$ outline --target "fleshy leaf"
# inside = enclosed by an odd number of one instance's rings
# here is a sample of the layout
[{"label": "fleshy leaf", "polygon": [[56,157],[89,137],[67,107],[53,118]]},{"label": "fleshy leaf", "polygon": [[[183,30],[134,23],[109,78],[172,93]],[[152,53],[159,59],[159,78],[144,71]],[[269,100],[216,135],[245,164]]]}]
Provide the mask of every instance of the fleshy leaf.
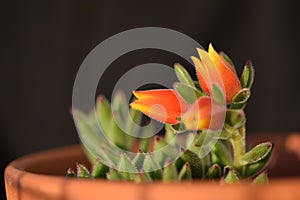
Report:
[{"label": "fleshy leaf", "polygon": [[245,169],[242,175],[244,179],[245,178],[250,177],[256,174],[264,169],[267,165],[271,157],[272,153],[272,152],[274,148],[272,148],[269,154],[261,160],[255,163],[249,164],[245,166]]},{"label": "fleshy leaf", "polygon": [[[174,162],[172,163],[170,163],[164,168],[163,173],[163,177],[162,177],[164,182],[167,182],[174,181],[178,180],[178,174],[177,169]],[[169,162],[168,160],[167,162]]]},{"label": "fleshy leaf", "polygon": [[189,163],[190,165],[191,171],[194,179],[195,178],[199,178],[203,177],[204,170],[202,166],[202,162],[200,158],[194,153],[191,151],[187,150],[186,149],[182,155],[181,154],[181,159],[184,161]]},{"label": "fleshy leaf", "polygon": [[225,120],[226,124],[227,124],[234,129],[236,129],[244,125],[246,121],[245,115],[243,111],[241,110],[236,110],[228,109],[226,112],[226,116]]},{"label": "fleshy leaf", "polygon": [[107,179],[112,181],[119,180],[124,180],[124,177],[116,170],[112,168],[111,167],[108,173],[106,173]]},{"label": "fleshy leaf", "polygon": [[67,172],[66,176],[69,177],[75,177],[76,175],[76,173],[72,170],[74,169],[69,168],[67,171]]},{"label": "fleshy leaf", "polygon": [[185,84],[181,83],[175,83],[174,86],[174,88],[187,103],[192,104],[199,98],[204,95],[200,92],[200,91]]},{"label": "fleshy leaf", "polygon": [[151,138],[150,137],[148,138],[141,138],[139,142],[139,149],[144,152],[148,152],[149,151],[149,147],[151,142]]},{"label": "fleshy leaf", "polygon": [[213,165],[209,168],[207,173],[206,178],[211,178],[216,179],[221,177],[222,176],[222,172],[221,167],[217,164],[215,164]]},{"label": "fleshy leaf", "polygon": [[269,182],[268,175],[264,172],[260,174],[253,180],[252,184],[254,185],[267,184]]},{"label": "fleshy leaf", "polygon": [[244,88],[242,89],[238,92],[238,93],[233,96],[232,101],[233,104],[239,104],[246,103],[250,96],[250,90],[248,88]]},{"label": "fleshy leaf", "polygon": [[116,115],[113,111],[112,115],[110,124],[111,124],[110,130],[109,132],[105,132],[105,134],[110,141],[111,141],[117,146],[121,148],[126,150],[130,150],[128,146],[126,145],[127,139],[126,141],[125,136],[127,136],[120,128],[116,121],[115,120]]},{"label": "fleshy leaf", "polygon": [[192,79],[186,69],[178,63],[175,63],[174,66],[175,72],[177,76],[177,77],[181,83],[185,84],[193,88],[195,87],[195,86]]},{"label": "fleshy leaf", "polygon": [[239,179],[237,175],[233,169],[231,168],[230,167],[226,176],[225,175],[224,183],[231,184],[231,183],[235,183],[239,182]]},{"label": "fleshy leaf", "polygon": [[140,150],[132,160],[132,164],[138,169],[136,170],[140,170],[141,169],[144,162],[145,154]]},{"label": "fleshy leaf", "polygon": [[187,162],[186,162],[181,169],[179,173],[178,178],[180,180],[191,180],[192,178],[192,172],[191,174],[190,164]]},{"label": "fleshy leaf", "polygon": [[160,150],[164,147],[168,145],[168,144],[162,137],[156,136],[154,138],[154,143],[153,147],[154,151],[156,151],[154,155],[154,159],[162,166],[165,162],[165,160],[168,155],[165,154],[164,151]]},{"label": "fleshy leaf", "polygon": [[242,156],[241,159],[241,160],[244,165],[247,164],[255,163],[261,160],[267,156],[270,153],[273,146],[271,142],[266,142],[257,145],[249,151]]},{"label": "fleshy leaf", "polygon": [[153,149],[156,151],[166,146],[167,145],[169,144],[163,139],[163,138],[159,136],[155,136],[154,141]]},{"label": "fleshy leaf", "polygon": [[252,64],[251,61],[248,61],[246,64],[242,73],[240,81],[241,83],[242,88],[251,88],[252,85],[254,81],[254,69]]},{"label": "fleshy leaf", "polygon": [[88,169],[82,164],[78,164],[76,165],[77,173],[77,177],[80,178],[90,178],[91,176],[91,175]]},{"label": "fleshy leaf", "polygon": [[214,152],[218,159],[219,160],[225,165],[232,166],[233,164],[233,158],[230,150],[222,141],[218,141],[215,145],[214,148]]},{"label": "fleshy leaf", "polygon": [[105,176],[109,169],[106,165],[103,164],[99,161],[98,160],[95,164],[94,163],[92,167],[92,171],[91,173],[94,178],[101,178],[105,177]]},{"label": "fleshy leaf", "polygon": [[112,103],[112,108],[114,112],[118,113],[118,122],[125,122],[127,118],[127,114],[129,114],[126,112],[127,110],[125,106],[127,103],[125,95],[121,91],[117,91],[115,95],[114,96]]},{"label": "fleshy leaf", "polygon": [[220,88],[220,87],[215,84],[213,84],[212,89],[212,94],[213,100],[217,103],[221,105],[225,105],[226,104],[226,100],[224,94]]},{"label": "fleshy leaf", "polygon": [[[130,133],[130,135],[126,134],[125,135],[126,144],[128,149],[132,150],[133,149],[129,147],[131,147],[134,145],[135,139],[134,137],[138,137],[139,131],[139,126],[141,123],[143,114],[137,110],[131,109],[129,111],[129,115],[126,120],[125,125],[125,131],[126,133]],[[145,131],[148,131],[149,129],[150,128],[146,128]]]},{"label": "fleshy leaf", "polygon": [[119,169],[121,174],[128,180],[134,180],[134,179],[136,175],[135,173],[138,173],[138,171],[135,166],[134,166],[130,160],[126,155],[125,153],[121,155],[118,168]]},{"label": "fleshy leaf", "polygon": [[138,183],[148,182],[152,182],[152,178],[150,177],[149,173],[140,172],[142,173],[138,173],[136,176],[134,181]]},{"label": "fleshy leaf", "polygon": [[152,179],[157,180],[161,179],[162,177],[162,172],[159,168],[159,166],[154,160],[150,154],[146,154],[143,165],[143,168],[142,168],[145,172],[149,173]]},{"label": "fleshy leaf", "polygon": [[110,125],[112,116],[111,113],[110,105],[106,98],[104,96],[100,96],[97,98],[96,107],[96,115],[99,123],[103,132],[109,132],[110,130]]},{"label": "fleshy leaf", "polygon": [[168,124],[166,124],[165,127],[165,139],[167,143],[169,143],[174,139],[175,135],[177,132],[173,127],[172,125]]}]

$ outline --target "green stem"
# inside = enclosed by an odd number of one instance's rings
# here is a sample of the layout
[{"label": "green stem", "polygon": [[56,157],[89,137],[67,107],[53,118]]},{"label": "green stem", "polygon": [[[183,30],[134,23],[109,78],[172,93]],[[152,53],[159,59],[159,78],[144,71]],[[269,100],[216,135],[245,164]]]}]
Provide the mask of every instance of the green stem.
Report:
[{"label": "green stem", "polygon": [[234,161],[234,166],[239,169],[240,169],[242,165],[241,162],[241,158],[245,153],[246,149],[245,136],[245,127],[244,125],[238,129],[237,128],[237,133],[239,134],[235,134],[233,138],[231,140],[232,145],[233,149]]}]

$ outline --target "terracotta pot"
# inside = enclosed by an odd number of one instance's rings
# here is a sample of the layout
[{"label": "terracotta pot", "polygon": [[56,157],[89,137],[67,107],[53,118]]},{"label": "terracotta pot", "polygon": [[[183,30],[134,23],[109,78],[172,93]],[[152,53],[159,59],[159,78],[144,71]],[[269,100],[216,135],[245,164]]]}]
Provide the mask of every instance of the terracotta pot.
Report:
[{"label": "terracotta pot", "polygon": [[[189,200],[194,199],[216,200],[225,199],[236,200],[253,199],[257,200],[264,199],[280,200],[287,199],[300,200],[300,177],[290,177],[293,175],[299,175],[300,163],[300,135],[295,135],[288,137],[281,135],[254,135],[251,141],[262,141],[266,139],[274,142],[276,148],[274,153],[273,162],[270,167],[269,173],[272,177],[269,185],[253,186],[248,183],[242,183],[231,185],[221,185],[217,183],[203,181],[199,181],[175,183],[164,183],[158,182],[152,183],[138,184],[130,182],[110,182],[106,180],[100,180],[67,178],[64,176],[67,168],[72,167],[78,162],[88,164],[83,152],[79,146],[72,146],[51,150],[22,157],[14,161],[8,165],[5,171],[5,181],[7,196],[8,200],[31,200],[52,199],[75,200],[80,199],[84,200],[103,199],[164,199],[181,200],[185,199]],[[290,148],[284,148],[287,141],[289,144]],[[276,177],[279,175],[284,177]]]}]

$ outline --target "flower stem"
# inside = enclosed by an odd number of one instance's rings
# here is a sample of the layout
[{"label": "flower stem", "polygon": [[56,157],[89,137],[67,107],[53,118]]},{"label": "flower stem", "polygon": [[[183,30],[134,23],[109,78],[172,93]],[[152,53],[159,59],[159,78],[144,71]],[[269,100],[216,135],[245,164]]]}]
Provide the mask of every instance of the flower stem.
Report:
[{"label": "flower stem", "polygon": [[237,133],[239,133],[234,135],[234,136],[231,140],[232,145],[233,149],[234,162],[234,166],[238,169],[240,169],[242,165],[241,162],[241,158],[245,153],[246,144],[245,141],[245,127],[244,125],[237,129]]}]

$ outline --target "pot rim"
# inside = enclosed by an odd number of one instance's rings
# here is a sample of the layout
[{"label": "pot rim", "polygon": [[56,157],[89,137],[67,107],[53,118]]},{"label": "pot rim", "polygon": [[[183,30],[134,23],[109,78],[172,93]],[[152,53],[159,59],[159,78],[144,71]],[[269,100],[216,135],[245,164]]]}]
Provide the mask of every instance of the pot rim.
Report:
[{"label": "pot rim", "polygon": [[[71,199],[90,199],[99,198],[100,193],[101,198],[116,199],[123,195],[130,199],[141,199],[142,195],[146,195],[150,199],[156,199],[162,195],[167,199],[171,198],[174,199],[180,198],[191,199],[200,198],[194,194],[200,195],[204,193],[206,198],[215,199],[220,199],[219,195],[244,199],[246,194],[249,198],[262,199],[270,198],[277,199],[285,199],[289,195],[296,199],[300,199],[300,177],[271,178],[270,184],[257,186],[253,186],[247,182],[243,182],[238,184],[226,185],[220,186],[220,183],[205,181],[202,180],[164,183],[160,181],[149,183],[140,183],[120,181],[109,181],[105,179],[84,179],[68,178],[64,176],[44,174],[35,173],[29,170],[30,166],[46,159],[55,160],[63,158],[74,157],[83,155],[80,145],[71,145],[73,146],[62,147],[31,154],[21,157],[11,162],[5,169],[5,184],[7,196],[14,195],[15,190],[29,191],[33,191],[37,194],[51,195],[55,198],[57,197],[61,198],[66,195]],[[41,182],[47,182],[47,187],[41,186]],[[20,198],[21,193],[19,192],[17,194]],[[80,187],[84,192],[82,194]]]}]

